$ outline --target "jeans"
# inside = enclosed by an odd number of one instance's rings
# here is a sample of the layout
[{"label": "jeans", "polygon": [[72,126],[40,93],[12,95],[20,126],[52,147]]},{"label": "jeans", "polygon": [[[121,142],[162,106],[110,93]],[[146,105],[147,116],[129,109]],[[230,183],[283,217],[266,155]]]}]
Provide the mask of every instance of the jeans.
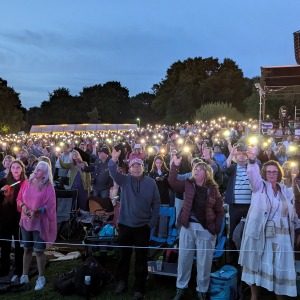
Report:
[{"label": "jeans", "polygon": [[117,272],[117,281],[123,280],[127,285],[129,274],[130,264],[132,252],[132,246],[142,247],[144,248],[135,248],[135,277],[134,290],[137,292],[145,293],[146,281],[148,274],[148,270],[147,259],[149,243],[150,235],[150,228],[146,225],[139,227],[130,227],[123,224],[119,224],[119,231],[118,240],[119,246],[129,246],[129,248],[120,248],[120,259]]},{"label": "jeans", "polygon": [[40,237],[40,233],[37,231],[28,231],[21,227],[22,237],[23,241],[24,249],[34,249],[34,251],[40,252],[44,252],[46,248],[46,244],[44,240]]},{"label": "jeans", "polygon": [[105,198],[109,198],[109,195],[110,189],[108,189],[100,191],[94,188],[93,189],[93,196],[98,197]]}]

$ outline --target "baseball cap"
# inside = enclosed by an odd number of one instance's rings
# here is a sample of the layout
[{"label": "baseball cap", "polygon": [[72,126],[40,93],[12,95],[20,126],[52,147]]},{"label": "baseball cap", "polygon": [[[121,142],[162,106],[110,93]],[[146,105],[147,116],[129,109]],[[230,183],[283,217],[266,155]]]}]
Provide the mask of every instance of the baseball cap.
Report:
[{"label": "baseball cap", "polygon": [[111,154],[109,149],[107,147],[103,147],[99,149],[98,152],[98,153],[102,152],[106,154],[106,155],[110,155]]},{"label": "baseball cap", "polygon": [[135,163],[137,163],[143,166],[143,160],[138,158],[136,158],[132,160],[129,162],[129,167],[130,167]]},{"label": "baseball cap", "polygon": [[132,149],[141,149],[141,145],[139,144],[135,144],[134,148]]}]

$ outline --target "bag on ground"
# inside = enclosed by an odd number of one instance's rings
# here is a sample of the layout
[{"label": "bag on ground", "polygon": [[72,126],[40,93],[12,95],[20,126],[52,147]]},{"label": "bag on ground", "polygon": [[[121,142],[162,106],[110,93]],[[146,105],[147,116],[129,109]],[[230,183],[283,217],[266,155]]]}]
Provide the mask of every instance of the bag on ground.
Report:
[{"label": "bag on ground", "polygon": [[76,270],[77,269],[74,269],[70,271],[70,272],[62,274],[59,278],[54,284],[54,290],[58,291],[61,295],[70,295],[74,293],[74,287],[75,289],[74,282],[74,277]]},{"label": "bag on ground", "polygon": [[215,272],[211,273],[210,280],[210,288],[209,290],[210,300],[233,300],[237,299],[238,295],[237,284],[237,269],[234,267],[229,265],[225,265],[219,270]]},{"label": "bag on ground", "polygon": [[[74,282],[75,290],[77,294],[83,296],[94,295],[98,294],[101,290],[103,284],[110,282],[113,278],[110,272],[109,272],[104,268],[101,265],[94,257],[90,256],[86,260],[83,265],[78,268],[77,269],[74,276]],[[85,283],[85,276],[90,276],[91,281],[89,287]]]}]

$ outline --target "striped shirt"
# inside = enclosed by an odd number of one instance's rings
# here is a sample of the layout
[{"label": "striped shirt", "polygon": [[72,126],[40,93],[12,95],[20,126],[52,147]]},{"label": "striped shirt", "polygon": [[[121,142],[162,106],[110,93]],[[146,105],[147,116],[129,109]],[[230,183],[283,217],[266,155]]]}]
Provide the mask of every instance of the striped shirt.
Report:
[{"label": "striped shirt", "polygon": [[244,167],[237,165],[236,176],[235,184],[234,189],[234,193],[235,199],[234,203],[237,204],[250,204],[251,202],[251,195],[252,193],[250,187],[249,180],[247,176],[247,171],[246,166]]}]

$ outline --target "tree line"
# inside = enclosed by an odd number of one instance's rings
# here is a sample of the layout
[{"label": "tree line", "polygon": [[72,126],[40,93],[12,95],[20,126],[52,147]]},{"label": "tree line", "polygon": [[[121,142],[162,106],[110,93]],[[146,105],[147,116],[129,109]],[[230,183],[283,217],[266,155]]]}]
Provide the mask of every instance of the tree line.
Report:
[{"label": "tree line", "polygon": [[[0,132],[5,133],[11,133],[23,130],[29,130],[31,125],[73,123],[77,124],[84,123],[137,123],[136,118],[140,118],[142,125],[159,123],[172,124],[179,122],[202,120],[216,116],[221,111],[223,115],[232,116],[236,119],[244,117],[258,118],[259,96],[253,84],[260,81],[259,77],[249,78],[245,77],[235,61],[225,58],[221,63],[218,58],[208,57],[209,58],[195,57],[173,63],[167,70],[165,78],[158,83],[153,85],[152,92],[144,92],[132,97],[129,96],[129,90],[117,81],[111,81],[89,87],[84,87],[78,95],[71,95],[68,88],[60,87],[49,94],[49,99],[41,102],[39,107],[35,106],[28,109],[23,108],[18,93],[8,86],[6,81],[0,78]],[[276,103],[270,107],[270,114],[276,116],[279,107],[283,103]]]}]

